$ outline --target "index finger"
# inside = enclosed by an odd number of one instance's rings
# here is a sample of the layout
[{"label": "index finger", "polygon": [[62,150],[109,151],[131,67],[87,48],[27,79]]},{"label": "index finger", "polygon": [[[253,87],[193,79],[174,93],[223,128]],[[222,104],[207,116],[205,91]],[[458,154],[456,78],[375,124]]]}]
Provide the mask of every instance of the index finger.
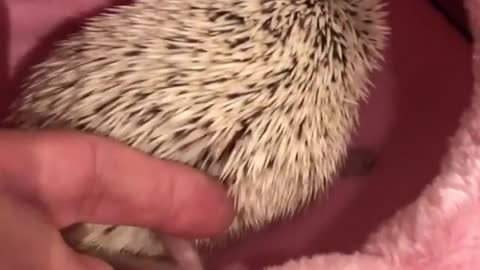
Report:
[{"label": "index finger", "polygon": [[215,234],[227,228],[231,221],[233,214],[232,205],[222,188],[203,173],[178,163],[158,160],[107,139],[84,134],[69,132],[23,132],[6,130],[0,132],[0,148],[3,152],[0,156],[0,191],[5,190],[21,195],[40,204],[58,226],[63,227],[79,222],[128,225],[154,228],[169,233],[191,236],[201,236]]}]

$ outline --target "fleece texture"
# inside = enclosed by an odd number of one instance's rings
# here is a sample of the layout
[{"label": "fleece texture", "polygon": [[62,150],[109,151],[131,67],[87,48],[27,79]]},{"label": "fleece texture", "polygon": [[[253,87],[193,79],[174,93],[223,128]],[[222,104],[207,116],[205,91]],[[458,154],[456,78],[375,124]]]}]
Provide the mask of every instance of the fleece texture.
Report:
[{"label": "fleece texture", "polygon": [[371,235],[363,247],[352,254],[330,253],[311,256],[288,262],[282,265],[267,268],[271,270],[302,270],[306,269],[339,270],[430,270],[467,270],[480,269],[480,0],[465,0],[465,6],[469,14],[471,28],[475,39],[473,53],[473,62],[474,88],[470,106],[466,109],[461,118],[459,127],[451,141],[449,149],[442,162],[440,171],[431,184],[427,186],[414,202],[401,210]]}]

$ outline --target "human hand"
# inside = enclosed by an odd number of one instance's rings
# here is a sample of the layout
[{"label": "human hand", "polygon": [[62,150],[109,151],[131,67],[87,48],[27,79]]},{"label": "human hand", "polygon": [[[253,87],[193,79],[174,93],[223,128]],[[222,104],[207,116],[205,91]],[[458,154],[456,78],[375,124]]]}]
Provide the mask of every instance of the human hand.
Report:
[{"label": "human hand", "polygon": [[76,253],[66,245],[58,230],[78,222],[117,224],[123,224],[153,228],[161,232],[190,237],[201,237],[218,233],[227,228],[233,217],[233,209],[222,188],[203,174],[181,164],[165,161],[156,160],[112,141],[94,136],[70,132],[23,132],[7,130],[0,130],[0,240],[0,261],[4,269],[33,270],[106,270],[112,268],[99,260]]}]

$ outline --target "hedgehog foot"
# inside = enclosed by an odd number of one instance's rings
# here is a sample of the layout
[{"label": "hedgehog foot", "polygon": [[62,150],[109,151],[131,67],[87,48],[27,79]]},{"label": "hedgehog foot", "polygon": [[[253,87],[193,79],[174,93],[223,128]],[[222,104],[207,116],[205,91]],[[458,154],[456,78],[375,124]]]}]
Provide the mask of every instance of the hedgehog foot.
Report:
[{"label": "hedgehog foot", "polygon": [[368,175],[375,167],[377,161],[377,157],[375,153],[369,149],[363,148],[353,148],[348,151],[347,159],[341,171],[341,177],[345,177],[364,176]]}]

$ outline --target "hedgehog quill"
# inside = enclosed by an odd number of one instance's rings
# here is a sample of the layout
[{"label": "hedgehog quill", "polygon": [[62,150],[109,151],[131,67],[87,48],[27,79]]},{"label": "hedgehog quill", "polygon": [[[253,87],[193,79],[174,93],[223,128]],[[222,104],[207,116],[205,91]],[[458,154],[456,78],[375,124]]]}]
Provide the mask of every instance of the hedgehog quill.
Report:
[{"label": "hedgehog quill", "polygon": [[[24,129],[69,128],[113,138],[154,157],[182,162],[215,176],[223,183],[234,200],[237,215],[228,232],[229,239],[236,239],[248,232],[260,229],[273,222],[290,218],[327,190],[346,157],[351,135],[357,125],[360,101],[368,97],[369,73],[379,67],[389,31],[386,21],[385,4],[380,0],[138,0],[131,4],[111,8],[88,20],[82,30],[63,40],[45,61],[33,68],[7,121]],[[175,245],[145,228],[94,224],[79,224],[65,233],[65,238],[77,249],[111,258],[125,254],[155,258],[163,256],[169,252],[175,260]],[[191,250],[219,246],[223,239],[196,239]],[[183,268],[201,268],[201,262],[177,262]]]}]

